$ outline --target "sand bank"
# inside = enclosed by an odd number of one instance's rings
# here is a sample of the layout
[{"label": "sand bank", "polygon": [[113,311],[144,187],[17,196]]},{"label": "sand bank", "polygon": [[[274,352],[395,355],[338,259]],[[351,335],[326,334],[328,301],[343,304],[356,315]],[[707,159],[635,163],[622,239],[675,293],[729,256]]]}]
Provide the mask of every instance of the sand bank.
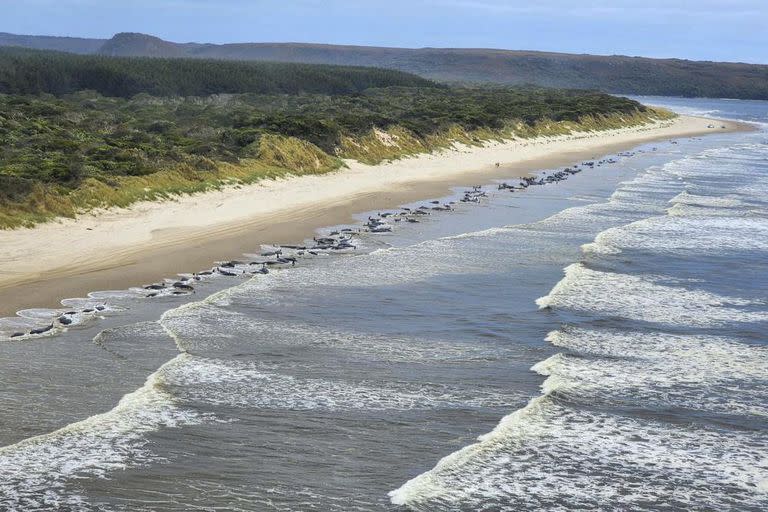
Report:
[{"label": "sand bank", "polygon": [[[463,147],[372,166],[349,160],[347,168],[329,175],[295,177],[181,197],[172,201],[139,203],[127,209],[99,211],[30,228],[0,232],[0,315],[7,315],[26,307],[55,307],[62,298],[81,296],[92,290],[121,289],[150,282],[184,271],[195,271],[210,267],[213,261],[239,257],[243,252],[257,251],[259,244],[295,242],[311,236],[316,228],[349,222],[354,213],[395,206],[410,201],[444,195],[450,187],[519,176],[535,170],[560,166],[630,148],[643,142],[749,128],[741,124],[687,116],[642,127],[489,144],[483,147]],[[715,122],[717,129],[707,128]]]}]

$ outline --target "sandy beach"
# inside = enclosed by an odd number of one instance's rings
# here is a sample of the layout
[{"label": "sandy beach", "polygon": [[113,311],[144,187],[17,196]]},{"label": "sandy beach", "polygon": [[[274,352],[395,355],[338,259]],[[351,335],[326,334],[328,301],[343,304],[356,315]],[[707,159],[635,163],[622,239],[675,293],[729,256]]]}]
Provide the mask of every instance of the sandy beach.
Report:
[{"label": "sandy beach", "polygon": [[[346,169],[325,176],[308,176],[266,182],[178,198],[161,203],[139,203],[130,208],[99,211],[26,229],[0,232],[0,314],[9,315],[22,308],[57,306],[62,298],[82,296],[89,291],[115,289],[144,284],[185,271],[195,271],[210,267],[214,261],[237,257],[244,252],[258,250],[259,244],[295,242],[310,236],[316,228],[348,222],[355,213],[396,206],[405,202],[444,195],[451,186],[486,183],[494,179],[521,176],[533,170],[557,167],[627,149],[644,142],[750,128],[746,125],[685,116],[673,120],[636,128],[489,144],[483,147],[462,147],[373,166],[350,161]],[[717,129],[707,128],[715,122]]]}]

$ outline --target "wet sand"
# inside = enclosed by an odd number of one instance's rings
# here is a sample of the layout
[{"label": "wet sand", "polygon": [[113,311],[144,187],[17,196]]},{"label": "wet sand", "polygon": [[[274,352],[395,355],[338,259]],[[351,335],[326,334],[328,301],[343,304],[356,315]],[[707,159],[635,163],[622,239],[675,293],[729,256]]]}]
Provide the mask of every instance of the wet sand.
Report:
[{"label": "wet sand", "polygon": [[[465,186],[525,175],[535,170],[560,167],[632,148],[648,141],[752,129],[749,125],[683,116],[662,126],[627,129],[565,137],[495,143],[480,148],[464,147],[375,166],[349,162],[349,168],[330,175],[293,178],[183,197],[175,201],[139,204],[128,209],[100,212],[28,229],[0,232],[0,315],[6,316],[28,307],[57,307],[63,298],[85,296],[89,291],[119,289],[145,284],[180,273],[208,269],[214,261],[238,258],[244,252],[256,252],[260,244],[296,242],[312,236],[317,228],[350,222],[355,213],[394,207],[407,202],[447,195],[452,186]],[[706,127],[716,123],[715,131]]]}]

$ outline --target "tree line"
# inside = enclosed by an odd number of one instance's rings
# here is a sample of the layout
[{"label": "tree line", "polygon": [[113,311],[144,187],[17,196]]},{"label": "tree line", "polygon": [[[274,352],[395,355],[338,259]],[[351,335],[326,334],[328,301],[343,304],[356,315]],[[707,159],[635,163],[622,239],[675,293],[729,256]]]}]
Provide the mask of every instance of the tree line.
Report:
[{"label": "tree line", "polygon": [[268,62],[246,62],[213,60],[128,57],[111,57],[14,48],[0,48],[0,94],[38,94],[45,93],[61,96],[83,90],[94,90],[105,96],[129,98],[141,92],[155,96],[203,96],[228,93],[291,94],[309,93],[334,95],[359,93],[369,88],[395,86],[440,87],[435,83],[405,72],[376,68]]}]

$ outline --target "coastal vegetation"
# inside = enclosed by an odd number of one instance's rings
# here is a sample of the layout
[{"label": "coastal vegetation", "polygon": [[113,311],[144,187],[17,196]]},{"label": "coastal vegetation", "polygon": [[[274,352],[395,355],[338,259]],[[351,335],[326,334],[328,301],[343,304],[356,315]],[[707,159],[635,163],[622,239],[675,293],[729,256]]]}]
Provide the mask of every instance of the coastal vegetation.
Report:
[{"label": "coastal vegetation", "polygon": [[[577,130],[597,130],[643,123],[670,115],[627,99],[592,91],[544,89],[529,87],[447,87],[404,73],[377,69],[281,64],[262,64],[174,59],[115,59],[68,56],[46,71],[42,52],[9,52],[17,64],[10,73],[7,59],[0,62],[0,138],[0,228],[14,228],[101,207],[127,206],[134,202],[291,175],[328,173],[342,167],[344,157],[373,163],[461,143],[477,145],[489,140],[561,134]],[[126,83],[142,83],[139,93],[125,98]],[[69,86],[63,90],[52,77],[61,76]]]}]

